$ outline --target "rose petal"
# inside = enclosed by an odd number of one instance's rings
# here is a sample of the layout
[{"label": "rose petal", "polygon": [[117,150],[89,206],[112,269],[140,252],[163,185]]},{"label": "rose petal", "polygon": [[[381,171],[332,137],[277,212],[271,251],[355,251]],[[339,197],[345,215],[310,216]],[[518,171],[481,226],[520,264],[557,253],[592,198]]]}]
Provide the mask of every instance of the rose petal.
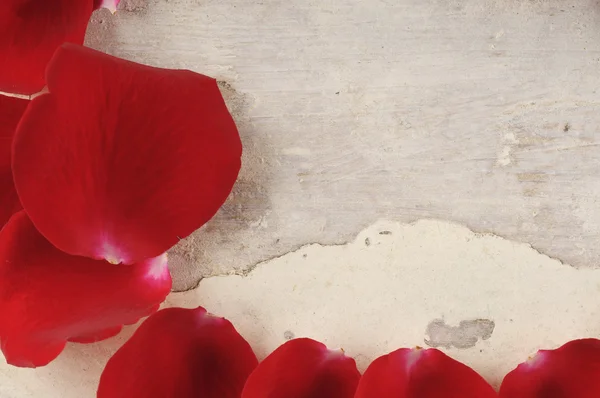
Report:
[{"label": "rose petal", "polygon": [[64,45],[57,52],[48,69],[48,85],[50,92],[33,99],[15,135],[13,169],[16,187],[24,207],[40,232],[58,248],[70,254],[128,264],[159,255],[208,221],[225,201],[236,179],[240,168],[241,142],[235,126],[214,79],[188,71],[159,69],[133,63],[75,45]]},{"label": "rose petal", "polygon": [[2,193],[0,197],[0,227],[1,229],[4,225],[13,214],[21,209],[21,205],[14,187],[11,165],[11,152],[13,136],[18,123],[29,102],[30,101],[17,98],[0,95],[0,189]]},{"label": "rose petal", "polygon": [[44,70],[58,46],[66,42],[82,44],[87,26],[92,12],[93,3],[89,0],[3,0],[0,9],[0,53],[2,57],[0,64],[0,91],[23,94],[32,94],[40,91],[45,85]]},{"label": "rose petal", "polygon": [[159,397],[167,398],[239,398],[246,379],[258,363],[257,359],[250,346],[238,333],[229,321],[207,314],[206,310],[200,307],[196,309],[171,308],[162,310],[148,318],[135,333],[115,354],[108,362],[101,378],[97,398]]},{"label": "rose petal", "polygon": [[8,363],[18,366],[29,367],[44,366],[58,356],[67,341],[91,342],[107,338],[117,333],[121,325],[134,323],[156,310],[156,306],[165,299],[170,290],[171,280],[167,267],[165,255],[129,266],[109,264],[103,261],[68,255],[58,250],[42,237],[22,210],[14,215],[0,233],[0,336],[1,348]]},{"label": "rose petal", "polygon": [[494,398],[498,396],[489,384],[473,370],[465,365],[452,359],[437,349],[401,349],[380,357],[373,361],[364,374],[360,381],[355,398],[456,398]]},{"label": "rose petal", "polygon": [[600,340],[594,339],[583,339],[570,342],[555,350],[541,350],[526,362],[521,364],[504,378],[499,394],[500,398],[595,398],[600,397]]},{"label": "rose petal", "polygon": [[323,344],[310,339],[303,338],[289,341],[278,348],[265,359],[250,376],[242,393],[242,398],[353,398],[360,376],[354,360],[344,355],[342,350],[334,351],[330,350]]}]

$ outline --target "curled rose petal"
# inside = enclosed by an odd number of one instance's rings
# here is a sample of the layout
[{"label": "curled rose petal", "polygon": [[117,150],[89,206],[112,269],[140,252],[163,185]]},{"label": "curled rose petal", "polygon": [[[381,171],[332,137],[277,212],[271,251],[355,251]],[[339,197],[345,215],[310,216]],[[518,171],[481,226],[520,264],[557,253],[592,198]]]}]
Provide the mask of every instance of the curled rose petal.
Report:
[{"label": "curled rose petal", "polygon": [[310,339],[303,338],[289,341],[278,348],[265,359],[250,376],[242,393],[242,398],[353,398],[360,376],[354,360],[344,355],[343,350],[331,351],[323,344]]},{"label": "curled rose petal", "polygon": [[13,136],[18,123],[27,106],[30,101],[22,99],[0,95],[0,189],[2,193],[0,200],[0,229],[4,225],[13,214],[21,209],[20,201],[14,187],[11,165],[11,152]]},{"label": "curled rose petal", "polygon": [[499,394],[500,398],[595,398],[600,397],[600,340],[594,339],[583,339],[570,342],[555,350],[541,350],[527,361],[521,364],[504,378]]},{"label": "curled rose petal", "polygon": [[360,381],[355,398],[440,398],[493,398],[498,396],[487,382],[471,368],[449,357],[437,349],[400,349],[378,358],[368,367]]},{"label": "curled rose petal", "polygon": [[0,64],[0,91],[23,94],[32,94],[40,91],[45,85],[44,71],[54,52],[62,44],[66,42],[82,44],[88,22],[92,13],[93,4],[91,0],[3,0],[0,9],[0,54],[2,54]]},{"label": "curled rose petal", "polygon": [[249,375],[258,364],[257,359],[250,346],[238,333],[229,321],[208,314],[205,309],[200,307],[196,309],[170,308],[162,310],[147,319],[134,334],[115,354],[108,362],[100,380],[97,398],[159,397],[165,398],[239,398],[243,387]]},{"label": "curled rose petal", "polygon": [[106,262],[66,254],[58,250],[40,235],[23,210],[14,215],[0,232],[0,345],[8,363],[23,367],[34,367],[46,365],[60,354],[67,341],[80,342],[94,342],[110,337],[118,333],[122,325],[134,323],[155,311],[170,291],[171,283],[165,255],[129,266],[110,264]]},{"label": "curled rose petal", "polygon": [[241,163],[241,141],[215,80],[189,71],[161,69],[140,65],[76,45],[63,45],[48,66],[48,86],[50,93],[41,95],[32,100],[15,134],[13,153],[13,174],[21,202],[39,231],[59,249],[70,254],[128,264],[159,255],[201,226],[213,216],[228,196],[237,177]]}]

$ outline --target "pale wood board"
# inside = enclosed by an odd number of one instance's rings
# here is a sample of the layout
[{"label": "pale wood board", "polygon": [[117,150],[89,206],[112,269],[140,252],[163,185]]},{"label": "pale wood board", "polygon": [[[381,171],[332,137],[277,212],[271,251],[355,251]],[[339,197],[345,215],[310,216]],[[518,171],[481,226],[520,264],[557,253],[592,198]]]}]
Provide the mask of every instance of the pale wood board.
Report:
[{"label": "pale wood board", "polygon": [[600,213],[597,202],[600,191],[600,102],[597,91],[600,80],[600,6],[597,1],[566,1],[475,0],[453,1],[392,0],[280,1],[194,0],[130,2],[115,17],[104,11],[95,15],[88,38],[89,45],[116,55],[155,66],[191,69],[223,80],[223,92],[238,123],[245,144],[244,167],[234,193],[219,215],[171,256],[177,289],[190,288],[203,276],[242,270],[309,242],[338,243],[350,240],[360,229],[380,218],[409,221],[421,218],[439,218],[463,223],[476,231],[491,232],[527,244],[575,266],[595,267],[600,257]]}]

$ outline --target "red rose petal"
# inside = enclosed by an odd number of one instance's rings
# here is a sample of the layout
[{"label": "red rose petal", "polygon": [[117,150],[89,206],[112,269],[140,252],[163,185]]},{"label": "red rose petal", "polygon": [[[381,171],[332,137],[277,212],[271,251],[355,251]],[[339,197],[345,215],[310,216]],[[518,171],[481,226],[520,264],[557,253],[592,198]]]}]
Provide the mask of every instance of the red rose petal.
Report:
[{"label": "red rose petal", "polygon": [[46,365],[60,353],[67,341],[89,342],[107,338],[115,334],[121,325],[134,323],[156,309],[156,305],[165,299],[170,290],[171,280],[166,264],[166,255],[129,266],[109,264],[103,261],[68,255],[56,249],[39,234],[23,210],[12,217],[0,233],[0,336],[1,348],[8,363],[18,366],[34,367]]},{"label": "red rose petal", "polygon": [[70,254],[105,260],[114,263],[131,263],[159,255],[208,221],[223,203],[231,190],[240,168],[241,142],[235,126],[214,79],[188,71],[159,69],[133,63],[75,45],[64,45],[57,52],[48,69],[48,85],[50,92],[32,100],[15,135],[13,169],[16,187],[24,207],[40,232],[58,248]]},{"label": "red rose petal", "polygon": [[555,350],[541,350],[526,362],[521,364],[504,378],[499,394],[500,398],[595,398],[600,397],[600,340],[594,339],[583,339],[570,342]]},{"label": "red rose petal", "polygon": [[82,44],[87,26],[92,12],[93,2],[88,0],[3,0],[0,9],[0,51],[2,55],[0,63],[0,91],[24,94],[31,94],[39,92],[45,85],[44,70],[58,46],[66,42]]},{"label": "red rose petal", "polygon": [[11,165],[11,152],[13,136],[18,123],[26,108],[30,101],[17,98],[0,95],[0,189],[2,193],[0,197],[0,229],[4,225],[13,214],[21,209],[21,205],[14,187]]},{"label": "red rose petal", "polygon": [[302,338],[289,341],[278,348],[265,359],[250,376],[242,393],[242,398],[353,398],[360,376],[353,359],[345,356],[341,350],[335,351],[328,350],[325,345],[314,340]]},{"label": "red rose petal", "polygon": [[417,349],[400,349],[391,353],[378,358],[369,366],[360,381],[355,398],[456,398],[494,398],[498,396],[489,384],[471,368],[449,357],[437,349]]},{"label": "red rose petal", "polygon": [[108,362],[101,378],[97,398],[129,398],[133,397],[156,398],[239,398],[246,379],[258,363],[257,359],[250,346],[237,332],[229,321],[208,314],[202,307],[195,309],[172,308],[161,310],[147,319],[134,334],[115,354]]}]

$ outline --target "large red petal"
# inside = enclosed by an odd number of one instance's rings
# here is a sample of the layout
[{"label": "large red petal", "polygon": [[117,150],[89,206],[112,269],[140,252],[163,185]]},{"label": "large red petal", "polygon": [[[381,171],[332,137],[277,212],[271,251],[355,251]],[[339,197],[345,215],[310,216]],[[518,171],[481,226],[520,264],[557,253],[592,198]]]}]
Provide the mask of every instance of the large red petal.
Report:
[{"label": "large red petal", "polygon": [[242,393],[242,398],[353,398],[360,376],[354,360],[344,355],[342,350],[334,351],[328,350],[325,345],[314,340],[302,338],[289,341],[278,348],[265,359],[250,376]]},{"label": "large red petal", "polygon": [[132,263],[161,254],[209,220],[223,203],[231,190],[240,168],[241,140],[214,79],[188,71],[159,69],[133,63],[75,45],[64,45],[57,52],[48,69],[48,85],[50,92],[32,100],[16,133],[13,154],[13,171],[16,187],[24,207],[40,232],[58,248],[68,253],[112,262]]},{"label": "large red petal", "polygon": [[102,261],[68,255],[58,250],[39,234],[23,210],[13,216],[0,233],[0,336],[1,348],[8,363],[18,366],[29,367],[43,366],[53,360],[62,350],[67,341],[91,342],[107,338],[117,333],[121,325],[134,323],[153,312],[166,297],[170,290],[171,280],[167,267],[165,255],[129,266],[112,265]]},{"label": "large red petal", "polygon": [[555,350],[541,350],[526,362],[521,364],[504,378],[499,394],[500,398],[600,398],[600,340],[594,339],[583,339],[570,342]]},{"label": "large red petal", "polygon": [[142,324],[129,341],[124,344],[108,362],[101,378],[97,398],[129,398],[133,397],[156,398],[239,398],[246,379],[258,363],[257,359],[250,346],[238,333],[229,321],[208,314],[202,307],[195,309],[169,308],[160,311],[149,318]]},{"label": "large red petal", "polygon": [[88,22],[92,12],[93,4],[91,0],[3,0],[0,9],[0,91],[24,94],[32,94],[40,91],[45,85],[44,71],[54,52],[60,45],[66,42],[82,44]]},{"label": "large red petal", "polygon": [[494,398],[498,395],[485,380],[473,370],[465,365],[452,359],[437,349],[417,349],[400,349],[391,353],[378,358],[371,364],[362,377],[357,390],[356,398],[457,398]]},{"label": "large red petal", "polygon": [[0,95],[0,190],[1,194],[0,199],[0,229],[7,222],[10,216],[21,209],[21,205],[14,187],[11,165],[11,151],[14,132],[20,119],[30,101],[17,98]]}]

